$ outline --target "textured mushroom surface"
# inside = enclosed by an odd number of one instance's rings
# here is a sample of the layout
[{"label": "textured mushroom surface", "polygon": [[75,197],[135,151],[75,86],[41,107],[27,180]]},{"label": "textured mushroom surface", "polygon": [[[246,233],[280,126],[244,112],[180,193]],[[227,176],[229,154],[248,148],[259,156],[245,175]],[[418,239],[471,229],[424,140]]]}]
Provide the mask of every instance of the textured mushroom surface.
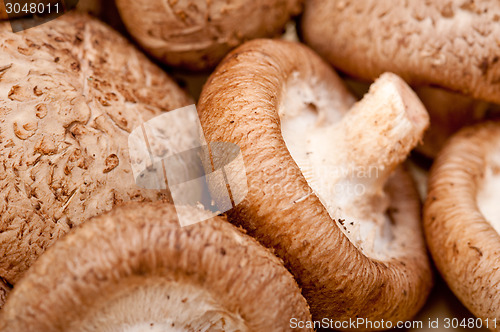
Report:
[{"label": "textured mushroom surface", "polygon": [[[219,217],[181,228],[178,223],[175,206],[158,203],[130,203],[90,220],[51,247],[33,266],[16,286],[0,315],[0,330],[5,331],[208,331],[290,331],[290,318],[306,321],[311,319],[307,304],[297,284],[282,262],[254,240]],[[190,213],[194,216],[204,212],[193,209]]]},{"label": "textured mushroom surface", "polygon": [[430,173],[428,194],[424,214],[425,233],[431,253],[440,272],[453,292],[472,313],[481,318],[500,319],[500,294],[498,286],[500,278],[500,262],[498,258],[500,254],[500,212],[498,207],[500,175],[500,123],[486,123],[462,130],[451,139],[440,153]]},{"label": "textured mushroom surface", "polygon": [[6,299],[11,290],[11,287],[4,282],[4,281],[0,279],[0,308],[2,307],[5,302]]},{"label": "textured mushroom surface", "polygon": [[145,50],[164,63],[173,66],[177,66],[193,70],[209,69],[216,66],[219,61],[232,49],[249,39],[276,36],[284,31],[284,27],[288,20],[301,11],[302,0],[259,0],[255,1],[235,0],[215,0],[211,1],[201,0],[177,1],[149,0],[116,0],[120,14],[129,32]]},{"label": "textured mushroom surface", "polygon": [[142,190],[136,186],[130,166],[127,141],[129,133],[143,122],[162,112],[190,104],[190,99],[171,79],[116,33],[103,24],[85,15],[69,13],[53,21],[20,33],[10,33],[7,22],[0,25],[0,275],[13,285],[20,276],[44,250],[73,227],[93,216],[108,210],[121,201],[168,199],[168,193],[150,190]]},{"label": "textured mushroom surface", "polygon": [[372,80],[387,71],[396,73],[410,84],[429,84],[448,88],[476,98],[500,103],[500,63],[499,59],[500,5],[497,0],[459,0],[437,1],[369,0],[352,1],[338,0],[306,0],[302,24],[302,35],[304,40],[321,55],[339,69],[357,77]]},{"label": "textured mushroom surface", "polygon": [[[419,200],[412,182],[403,171],[392,172],[422,136],[428,120],[425,110],[411,89],[394,75],[384,75],[361,102],[356,104],[332,69],[304,45],[282,41],[256,40],[243,45],[228,55],[205,85],[198,107],[207,140],[232,142],[241,148],[247,174],[249,191],[244,201],[228,213],[231,221],[245,228],[263,244],[274,249],[297,279],[316,319],[348,320],[359,316],[374,320],[402,320],[411,318],[424,303],[432,283],[432,277],[421,230]],[[350,192],[358,184],[367,190],[360,195]],[[341,191],[335,194],[328,191],[341,184]],[[371,166],[381,171],[369,176]],[[321,177],[323,169],[327,172],[326,177]]]}]

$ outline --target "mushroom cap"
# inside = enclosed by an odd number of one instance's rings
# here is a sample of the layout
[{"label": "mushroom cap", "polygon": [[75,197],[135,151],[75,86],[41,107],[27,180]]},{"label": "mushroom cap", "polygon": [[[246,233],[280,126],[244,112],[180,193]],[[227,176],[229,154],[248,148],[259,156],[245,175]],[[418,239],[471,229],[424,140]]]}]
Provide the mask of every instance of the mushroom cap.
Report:
[{"label": "mushroom cap", "polygon": [[[430,251],[438,269],[450,288],[466,307],[476,316],[485,319],[500,319],[500,294],[498,286],[500,279],[500,264],[499,260],[500,246],[499,229],[492,225],[498,225],[499,216],[487,216],[488,209],[484,209],[481,194],[490,181],[493,185],[498,182],[491,181],[490,175],[498,173],[499,165],[498,161],[500,142],[500,123],[485,123],[462,130],[452,138],[438,156],[430,172],[428,194],[424,210],[424,225],[426,238]],[[498,206],[498,198],[495,193],[487,192],[491,204]]]},{"label": "mushroom cap", "polygon": [[21,275],[44,250],[73,227],[93,216],[111,209],[118,202],[133,200],[156,200],[169,199],[169,192],[141,189],[134,182],[128,152],[128,134],[143,122],[168,110],[191,104],[189,97],[163,72],[114,31],[98,21],[82,14],[68,13],[55,20],[19,33],[11,33],[7,23],[0,24],[0,112],[0,275],[13,285]]},{"label": "mushroom cap", "polygon": [[[157,203],[137,203],[133,202],[114,209],[87,222],[56,243],[37,261],[16,286],[0,314],[0,330],[5,331],[168,331],[172,330],[249,331],[290,331],[290,319],[310,320],[308,306],[291,274],[285,269],[281,261],[255,241],[219,217],[181,228],[173,205]],[[204,213],[192,208],[192,215]]]},{"label": "mushroom cap", "polygon": [[122,18],[129,32],[145,50],[164,63],[172,66],[185,68],[191,70],[204,70],[213,68],[232,49],[249,39],[276,36],[283,32],[286,23],[293,16],[299,14],[302,8],[302,0],[259,0],[255,1],[235,0],[217,0],[209,1],[201,0],[179,1],[145,0],[117,0],[116,3]]},{"label": "mushroom cap", "polygon": [[310,95],[309,103],[313,109],[319,106],[332,107],[338,114],[330,114],[336,119],[353,104],[353,99],[330,67],[308,48],[300,44],[274,40],[252,40],[229,54],[209,79],[203,90],[198,107],[207,141],[221,141],[234,143],[240,147],[247,174],[248,196],[229,213],[230,221],[247,229],[249,233],[284,260],[285,264],[297,279],[310,306],[314,319],[326,318],[344,320],[358,316],[376,320],[404,320],[414,315],[424,303],[433,282],[420,224],[420,202],[413,184],[408,175],[399,169],[385,188],[390,197],[390,207],[396,235],[404,244],[394,256],[382,261],[369,258],[354,246],[339,228],[317,196],[311,193],[311,188],[288,150],[282,135],[278,109],[286,103],[284,95],[289,91],[288,83],[291,79],[299,83],[298,89],[292,91],[292,95]]},{"label": "mushroom cap", "polygon": [[302,24],[302,36],[305,42],[336,67],[345,72],[357,77],[372,80],[387,71],[395,73],[412,85],[434,85],[444,87],[480,99],[500,103],[500,63],[498,55],[499,47],[497,37],[500,33],[500,6],[497,0],[408,1],[375,0],[345,1],[341,0],[306,0]]}]

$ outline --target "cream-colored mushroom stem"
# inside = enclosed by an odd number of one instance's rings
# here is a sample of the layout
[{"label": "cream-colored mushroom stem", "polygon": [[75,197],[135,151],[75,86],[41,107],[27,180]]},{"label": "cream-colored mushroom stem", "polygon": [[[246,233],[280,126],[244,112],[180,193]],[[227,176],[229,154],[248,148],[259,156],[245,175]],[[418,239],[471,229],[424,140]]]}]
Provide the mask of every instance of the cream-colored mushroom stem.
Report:
[{"label": "cream-colored mushroom stem", "polygon": [[[396,167],[406,159],[410,151],[417,145],[429,123],[427,112],[416,95],[400,78],[393,74],[385,73],[371,87],[369,93],[358,103],[338,122],[329,123],[317,115],[314,125],[306,119],[311,117],[310,112],[294,112],[290,115],[283,109],[281,120],[282,134],[288,149],[311,187],[320,199],[332,218],[342,223],[341,228],[351,241],[372,256],[386,256],[391,241],[390,222],[386,214],[390,202],[384,187],[388,179]],[[297,99],[296,95],[286,97]],[[347,224],[342,222],[348,218]]]},{"label": "cream-colored mushroom stem", "polygon": [[498,80],[500,73],[500,59],[498,55],[498,43],[500,8],[499,2],[494,0],[407,1],[400,0],[313,0],[305,2],[301,25],[301,39],[334,66],[351,75],[366,80],[371,80],[386,71],[394,72],[411,85],[427,85],[438,86],[476,98],[500,104],[500,87]]},{"label": "cream-colored mushroom stem", "polygon": [[[314,319],[330,319],[341,321],[362,317],[372,320],[396,321],[409,319],[423,306],[432,284],[432,275],[420,224],[420,203],[415,187],[407,174],[398,169],[386,180],[388,174],[417,142],[428,121],[420,104],[403,82],[391,75],[384,76],[362,102],[353,107],[355,101],[339,78],[321,58],[302,44],[275,40],[254,40],[243,45],[228,55],[209,79],[202,92],[198,106],[202,126],[208,142],[230,142],[239,146],[244,160],[249,192],[245,199],[228,213],[230,221],[243,227],[284,261],[299,283],[311,309]],[[372,195],[383,187],[388,196],[386,205],[392,234],[389,251],[379,258],[369,255],[346,236],[340,220],[336,222],[318,188],[328,182],[323,178],[315,179],[312,158],[317,158],[316,163],[332,167],[356,165],[384,167],[377,177],[368,177]],[[362,215],[368,203],[355,204],[353,198],[346,195],[348,204],[358,208],[353,213]],[[351,178],[351,184],[366,179],[352,176],[357,172],[348,173],[341,178]],[[323,186],[325,191],[338,182],[339,176],[332,176],[332,184]],[[377,202],[371,202],[369,210],[377,210]],[[321,135],[322,127],[330,138]],[[328,201],[337,206],[341,202]],[[337,144],[345,151],[336,150]],[[343,223],[355,222],[354,218]],[[345,195],[336,195],[339,200]]]}]

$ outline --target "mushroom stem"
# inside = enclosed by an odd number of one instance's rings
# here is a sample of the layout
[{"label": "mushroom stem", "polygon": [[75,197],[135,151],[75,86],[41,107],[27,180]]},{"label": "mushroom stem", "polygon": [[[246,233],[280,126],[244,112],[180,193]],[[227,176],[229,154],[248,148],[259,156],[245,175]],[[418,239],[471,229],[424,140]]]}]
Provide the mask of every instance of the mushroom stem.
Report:
[{"label": "mushroom stem", "polygon": [[[371,87],[369,93],[344,116],[341,121],[314,131],[310,135],[308,154],[311,165],[328,165],[314,168],[315,176],[318,181],[309,184],[320,197],[332,197],[328,202],[324,202],[331,214],[333,207],[339,205],[350,217],[368,219],[376,213],[383,214],[389,203],[385,198],[384,186],[396,167],[404,161],[411,150],[417,145],[429,123],[428,115],[415,93],[398,77],[392,74],[383,74]],[[372,207],[369,209],[359,209],[360,206]],[[331,215],[340,219],[343,215]],[[372,204],[378,202],[383,204]]]}]

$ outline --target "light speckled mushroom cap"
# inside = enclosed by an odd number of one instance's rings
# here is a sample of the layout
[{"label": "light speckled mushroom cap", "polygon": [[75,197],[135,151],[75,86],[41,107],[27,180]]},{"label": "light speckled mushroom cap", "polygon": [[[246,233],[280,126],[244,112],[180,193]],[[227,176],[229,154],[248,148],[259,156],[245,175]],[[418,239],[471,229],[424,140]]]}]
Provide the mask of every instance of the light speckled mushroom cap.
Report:
[{"label": "light speckled mushroom cap", "polygon": [[405,1],[400,0],[311,0],[305,2],[305,9],[301,25],[303,40],[338,69],[357,77],[372,80],[388,70],[399,75],[411,85],[429,84],[443,87],[480,99],[500,103],[500,46],[498,36],[500,32],[500,3],[494,0]]},{"label": "light speckled mushroom cap", "polygon": [[163,72],[114,31],[98,21],[82,14],[68,13],[53,21],[19,33],[11,33],[7,23],[0,24],[0,275],[12,285],[43,251],[73,227],[123,201],[169,199],[166,191],[142,190],[136,185],[130,168],[127,141],[129,133],[143,122],[166,111],[190,104],[190,98]]}]

